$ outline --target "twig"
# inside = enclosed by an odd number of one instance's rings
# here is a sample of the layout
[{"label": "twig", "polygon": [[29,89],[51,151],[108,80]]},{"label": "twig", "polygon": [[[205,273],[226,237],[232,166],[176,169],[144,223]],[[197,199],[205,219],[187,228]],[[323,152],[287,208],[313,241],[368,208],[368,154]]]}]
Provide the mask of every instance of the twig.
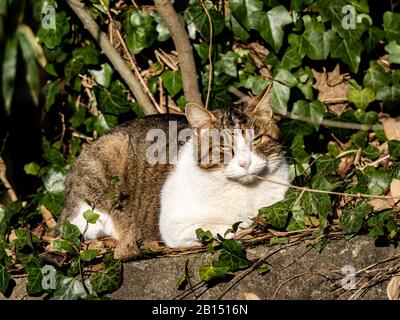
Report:
[{"label": "twig", "polygon": [[213,25],[211,17],[209,12],[203,1],[204,0],[200,0],[200,3],[204,10],[206,14],[208,19],[210,32],[209,39],[209,48],[208,52],[209,66],[209,73],[208,86],[206,100],[205,105],[205,109],[208,109],[209,100],[211,92],[212,78],[213,74],[212,53],[212,47],[213,29]]},{"label": "twig", "polygon": [[4,161],[0,155],[0,181],[2,182],[8,193],[12,202],[16,202],[18,199],[17,195],[9,181],[6,175],[6,171],[7,171],[5,162]]},{"label": "twig", "polygon": [[268,178],[257,176],[258,179],[270,182],[276,184],[299,190],[303,190],[308,192],[319,193],[335,195],[351,197],[356,198],[362,198],[383,199],[389,199],[391,200],[400,199],[400,197],[385,196],[375,195],[365,194],[357,193],[359,194],[354,194],[339,192],[330,191],[314,189],[309,188],[305,187],[299,187],[291,184],[283,183],[276,181],[272,180]]},{"label": "twig", "polygon": [[289,282],[295,279],[306,275],[310,275],[323,277],[329,280],[329,281],[333,281],[327,276],[319,273],[306,272],[299,274],[295,275],[288,279],[287,279],[280,284],[276,290],[273,298],[275,299],[279,292],[282,287]]},{"label": "twig", "polygon": [[[318,124],[323,126],[354,130],[360,130],[367,131],[372,130],[373,126],[372,125],[362,124],[351,122],[346,122],[338,121],[327,119],[322,119],[321,122],[316,123],[311,117],[304,116],[300,116],[292,113],[293,112],[288,112],[285,114],[280,113],[275,110],[274,109],[274,113],[289,119],[296,120],[312,124]],[[232,94],[241,99],[246,97],[247,95],[242,92],[238,89],[231,85],[226,89]],[[378,130],[383,130],[383,126],[380,124],[375,124],[374,127]]]},{"label": "twig", "polygon": [[112,16],[110,12],[105,5],[103,1],[104,0],[100,0],[100,2],[108,18],[114,29],[119,41],[121,44],[126,56],[127,56],[130,63],[135,72],[136,76],[141,84],[143,89],[146,93],[150,99],[154,106],[158,111],[160,113],[162,112],[161,111],[160,107],[156,101],[154,97],[148,88],[142,77],[134,60],[133,59],[131,54],[119,30],[116,25]]},{"label": "twig", "polygon": [[79,18],[84,26],[98,42],[102,50],[128,86],[137,101],[142,108],[145,114],[154,114],[158,112],[144,91],[139,81],[133,74],[123,59],[112,45],[107,36],[99,27],[95,21],[86,10],[80,0],[66,0],[67,3]]},{"label": "twig", "polygon": [[391,157],[389,156],[391,155],[387,155],[383,157],[379,159],[378,159],[375,161],[371,163],[365,165],[364,167],[360,168],[360,171],[362,171],[366,168],[370,166],[374,166],[379,163]]},{"label": "twig", "polygon": [[298,243],[291,243],[293,244],[288,244],[281,247],[277,249],[267,253],[260,257],[257,262],[256,262],[248,269],[243,271],[238,277],[217,299],[220,300],[227,293],[239,282],[259,267],[265,260],[281,250],[291,247],[295,245],[298,245]]},{"label": "twig", "polygon": [[184,96],[185,96],[186,102],[191,102],[203,105],[198,84],[198,77],[194,59],[192,47],[188,35],[180,18],[174,9],[170,1],[168,0],[155,0],[155,5],[170,33],[177,51],[182,75]]}]

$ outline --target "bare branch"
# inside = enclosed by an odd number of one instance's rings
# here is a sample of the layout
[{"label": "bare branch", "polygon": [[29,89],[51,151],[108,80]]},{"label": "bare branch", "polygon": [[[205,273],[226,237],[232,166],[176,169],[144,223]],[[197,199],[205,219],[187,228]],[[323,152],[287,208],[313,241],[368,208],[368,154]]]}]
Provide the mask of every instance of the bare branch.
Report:
[{"label": "bare branch", "polygon": [[3,159],[0,156],[0,180],[3,184],[7,191],[11,200],[11,201],[15,202],[19,199],[18,198],[6,175],[6,165]]},{"label": "bare branch", "polygon": [[195,103],[201,105],[203,105],[198,84],[198,77],[194,59],[192,47],[188,35],[180,18],[174,9],[170,1],[168,0],[154,0],[155,4],[158,11],[169,31],[174,42],[178,55],[182,75],[184,95],[187,103]]},{"label": "bare branch", "polygon": [[67,3],[79,18],[84,26],[98,42],[102,50],[128,86],[146,115],[157,113],[157,110],[148,97],[141,86],[139,81],[133,74],[125,62],[120,56],[109,40],[107,36],[99,27],[95,21],[86,10],[80,0],[66,0]]}]

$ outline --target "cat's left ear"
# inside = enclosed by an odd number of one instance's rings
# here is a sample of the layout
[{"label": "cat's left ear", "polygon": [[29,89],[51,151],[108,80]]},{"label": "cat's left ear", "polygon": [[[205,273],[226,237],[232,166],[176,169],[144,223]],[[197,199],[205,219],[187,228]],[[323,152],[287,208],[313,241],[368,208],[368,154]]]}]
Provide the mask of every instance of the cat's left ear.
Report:
[{"label": "cat's left ear", "polygon": [[214,115],[209,111],[202,107],[196,104],[188,104],[185,108],[185,113],[188,120],[191,126],[196,129],[199,128],[211,128],[216,119]]},{"label": "cat's left ear", "polygon": [[265,118],[270,119],[272,119],[273,115],[273,110],[270,104],[271,97],[272,93],[272,85],[268,85],[263,91],[262,93],[257,96],[250,99],[247,103],[247,110],[254,114],[255,115]]}]

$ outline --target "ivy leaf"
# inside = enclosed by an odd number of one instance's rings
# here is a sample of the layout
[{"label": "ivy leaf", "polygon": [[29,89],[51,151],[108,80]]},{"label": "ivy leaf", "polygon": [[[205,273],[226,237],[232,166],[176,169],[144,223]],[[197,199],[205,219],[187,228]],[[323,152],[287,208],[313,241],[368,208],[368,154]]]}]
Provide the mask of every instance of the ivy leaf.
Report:
[{"label": "ivy leaf", "polygon": [[383,70],[375,61],[371,61],[370,66],[366,73],[364,77],[363,83],[364,87],[369,87],[373,89],[373,90],[377,90],[384,86],[388,84],[387,78],[386,75]]},{"label": "ivy leaf", "polygon": [[332,203],[331,205],[331,200],[328,194],[319,193],[311,192],[307,192],[303,195],[302,206],[306,215],[311,216],[309,215],[316,214],[319,218],[320,228],[323,229],[327,226],[328,222],[327,217],[333,214]]},{"label": "ivy leaf", "polygon": [[22,204],[18,201],[8,205],[6,208],[0,207],[0,241],[4,240],[6,232],[9,226],[10,222],[13,217],[21,212],[22,208]]},{"label": "ivy leaf", "polygon": [[14,84],[16,75],[17,65],[17,37],[16,32],[12,34],[7,36],[5,44],[5,48],[2,69],[2,93],[4,100],[6,113],[10,115],[10,110],[14,89]]},{"label": "ivy leaf", "polygon": [[268,223],[273,227],[279,229],[283,229],[286,227],[290,209],[289,205],[287,201],[283,200],[269,207],[261,208],[258,213],[260,216],[264,216],[268,219]]},{"label": "ivy leaf", "polygon": [[23,249],[27,247],[33,248],[33,245],[41,242],[37,236],[34,233],[30,232],[32,231],[19,229],[15,231],[15,232],[17,239],[13,240],[13,245],[18,249]]},{"label": "ivy leaf", "polygon": [[37,37],[40,43],[44,43],[47,48],[52,49],[60,45],[64,36],[68,34],[70,30],[70,24],[68,20],[66,12],[57,12],[55,16],[56,26],[55,28],[46,28],[40,27],[37,33]]},{"label": "ivy leaf", "polygon": [[72,53],[72,58],[65,65],[64,69],[67,79],[71,79],[76,76],[83,71],[84,67],[88,65],[97,65],[99,61],[98,60],[99,52],[93,45],[74,49]]},{"label": "ivy leaf", "polygon": [[392,63],[400,64],[400,45],[394,40],[385,46],[385,50],[389,53],[389,62]]},{"label": "ivy leaf", "polygon": [[305,218],[304,211],[299,205],[296,205],[292,207],[292,216],[287,227],[287,230],[290,231],[301,230],[306,228],[306,225],[304,219]]},{"label": "ivy leaf", "polygon": [[242,243],[232,239],[224,240],[222,244],[224,249],[219,256],[219,260],[221,264],[228,266],[230,271],[234,271],[245,268],[249,267],[251,264],[251,262],[247,260],[245,250]]},{"label": "ivy leaf", "polygon": [[285,115],[287,111],[287,106],[290,96],[290,88],[278,82],[274,82],[272,89],[271,104],[274,109],[281,114]]},{"label": "ivy leaf", "polygon": [[[38,51],[38,46],[35,40],[35,38],[30,28],[22,23],[17,30],[19,39],[19,43],[25,63],[26,68],[26,72],[25,76],[33,102],[37,106],[39,103],[40,83],[39,74],[39,70],[37,65]],[[44,67],[45,63],[42,61]],[[42,53],[41,49],[39,53]]]},{"label": "ivy leaf", "polygon": [[155,14],[154,17],[154,18],[157,23],[156,30],[158,34],[157,39],[159,42],[163,42],[169,39],[170,38],[170,34],[168,29],[159,14]]},{"label": "ivy leaf", "polygon": [[93,288],[96,293],[101,294],[117,290],[119,288],[122,281],[122,266],[121,261],[112,259],[110,255],[106,255],[105,260],[103,263],[103,269],[98,273],[90,277],[90,282]]},{"label": "ivy leaf", "polygon": [[133,103],[127,101],[126,94],[126,90],[123,84],[118,80],[112,83],[110,88],[107,88],[96,86],[94,90],[99,107],[104,113],[108,113],[114,115],[120,115],[126,113],[134,108]]},{"label": "ivy leaf", "polygon": [[332,39],[334,38],[334,32],[331,30],[325,32],[325,28],[323,24],[319,22],[307,15],[303,17],[305,26],[305,30],[301,38],[301,51],[305,53],[308,57],[314,60],[325,60],[329,54],[331,46]]},{"label": "ivy leaf", "polygon": [[201,280],[206,281],[210,281],[216,279],[223,278],[230,269],[228,266],[224,265],[218,261],[213,261],[211,265],[212,266],[204,266],[200,267],[199,272],[199,276]]},{"label": "ivy leaf", "polygon": [[369,232],[370,235],[373,236],[377,237],[382,236],[386,233],[384,229],[386,225],[389,221],[393,220],[392,216],[391,218],[392,212],[389,210],[380,213],[368,219],[367,223],[368,225],[371,229]]},{"label": "ivy leaf", "polygon": [[87,249],[89,250],[85,250],[81,252],[80,253],[80,259],[82,259],[84,261],[90,262],[92,260],[100,253],[100,250],[92,249]]},{"label": "ivy leaf", "polygon": [[64,172],[56,170],[57,169],[50,168],[46,174],[43,178],[43,183],[46,190],[46,191],[54,193],[61,192],[65,191],[64,190],[64,186],[65,178],[66,176]]},{"label": "ivy leaf", "polygon": [[[208,16],[202,6],[198,2],[193,4],[188,6],[188,7],[185,11],[184,16],[189,28],[193,25],[195,30],[199,32],[202,37],[208,41],[210,36],[210,29]],[[224,16],[212,8],[213,6],[208,2],[203,3],[207,8],[212,21],[213,29],[213,35],[216,36],[221,33],[225,25]]]},{"label": "ivy leaf", "polygon": [[384,36],[384,31],[380,28],[373,26],[374,27],[368,29],[367,31],[368,35],[364,41],[364,45],[367,52],[368,53],[370,53],[374,51],[380,42],[381,41],[383,40]]},{"label": "ivy leaf", "polygon": [[276,80],[291,88],[297,85],[297,81],[296,77],[291,74],[288,70],[280,68],[278,72],[275,77],[275,81]]},{"label": "ivy leaf", "polygon": [[53,246],[55,250],[65,250],[65,251],[74,255],[78,252],[77,251],[73,244],[72,245],[69,241],[60,239],[57,239],[53,241]]},{"label": "ivy leaf", "polygon": [[81,242],[80,239],[80,232],[79,228],[75,225],[71,224],[67,219],[66,221],[64,221],[60,229],[61,237],[66,240],[74,244],[74,245],[79,247]]},{"label": "ivy leaf", "polygon": [[361,53],[363,49],[363,44],[359,41],[354,43],[349,41],[346,37],[344,40],[337,37],[332,40],[331,47],[331,56],[334,58],[340,58],[343,62],[347,64],[352,72],[357,73],[359,68],[359,66],[361,59]]},{"label": "ivy leaf", "polygon": [[354,208],[345,208],[343,214],[340,219],[340,224],[344,233],[347,234],[353,234],[358,233],[361,229],[363,225],[364,219],[367,215],[369,213],[372,211],[372,208],[365,199],[357,202]]},{"label": "ivy leaf", "polygon": [[87,296],[87,294],[82,283],[78,280],[73,277],[68,277],[61,274],[57,274],[57,282],[56,289],[53,296],[54,300],[72,300],[85,299]]},{"label": "ivy leaf", "polygon": [[390,106],[395,105],[397,104],[399,99],[400,99],[400,84],[395,84],[397,85],[389,86],[385,86],[378,90],[376,94],[376,99],[378,100],[382,100],[386,104]]},{"label": "ivy leaf", "polygon": [[204,244],[206,244],[213,241],[213,236],[210,230],[204,231],[203,229],[199,228],[197,230],[196,228],[196,233],[197,239],[198,239]]},{"label": "ivy leaf", "polygon": [[89,73],[97,83],[106,88],[110,87],[112,77],[114,72],[112,67],[107,63],[105,63],[100,65],[101,69],[100,70],[92,69],[88,70]]},{"label": "ivy leaf", "polygon": [[27,284],[26,287],[28,295],[34,295],[43,292],[44,289],[42,285],[43,276],[41,262],[39,258],[35,256],[32,256],[31,260],[29,261],[25,267],[25,269],[28,274]]},{"label": "ivy leaf", "polygon": [[[303,135],[299,134],[298,133],[293,139],[291,147],[292,153],[292,155],[295,160],[296,165],[296,169],[298,169],[298,171],[302,172],[308,168],[309,164],[308,165],[310,158],[310,154],[305,150],[304,139]],[[298,106],[298,102],[296,102],[297,104]]]},{"label": "ivy leaf", "polygon": [[163,83],[169,94],[173,97],[182,89],[183,85],[181,73],[179,70],[175,71],[171,71],[169,70],[162,73],[161,78],[163,82]]},{"label": "ivy leaf", "polygon": [[100,215],[96,213],[91,210],[88,210],[83,213],[84,220],[85,219],[88,223],[93,224],[95,224],[100,216]]},{"label": "ivy leaf", "polygon": [[340,162],[340,159],[332,158],[328,156],[325,155],[321,155],[316,161],[317,175],[320,176],[325,176],[333,173],[336,172],[338,166]]},{"label": "ivy leaf", "polygon": [[256,11],[251,14],[251,20],[254,21],[254,29],[256,29],[267,43],[270,44],[274,51],[277,52],[281,49],[284,34],[283,27],[291,23],[292,23],[292,19],[288,12],[284,6],[280,5],[273,8],[266,13],[261,11]]},{"label": "ivy leaf", "polygon": [[303,100],[299,100],[294,104],[292,112],[297,115],[311,118],[315,128],[318,130],[319,126],[323,119],[326,112],[326,110],[325,106],[321,101],[317,100],[316,100],[311,103],[307,103],[307,102]]},{"label": "ivy leaf", "polygon": [[215,70],[218,72],[224,73],[232,77],[237,77],[237,63],[239,58],[238,54],[232,51],[230,51],[225,54],[220,54],[220,59],[216,62],[215,66]]},{"label": "ivy leaf", "polygon": [[354,103],[357,108],[364,110],[368,107],[369,104],[375,100],[375,94],[374,90],[368,87],[366,88],[361,89],[350,86],[348,94],[348,98],[350,102]]},{"label": "ivy leaf", "polygon": [[388,143],[389,150],[390,156],[395,158],[400,157],[400,141],[394,140],[389,140]]},{"label": "ivy leaf", "polygon": [[230,25],[229,25],[231,28],[233,33],[242,40],[245,41],[250,37],[250,35],[246,30],[232,14],[229,19],[230,23]]},{"label": "ivy leaf", "polygon": [[368,167],[363,171],[368,180],[368,189],[370,194],[385,194],[389,188],[391,180],[389,173],[384,170],[386,169],[382,168],[376,169],[372,167]]},{"label": "ivy leaf", "polygon": [[263,7],[263,2],[259,0],[228,0],[229,7],[233,15],[241,25],[243,25],[249,31],[253,26],[254,19],[250,16],[255,12],[262,11]]},{"label": "ivy leaf", "polygon": [[35,177],[38,173],[40,169],[40,167],[36,162],[32,162],[30,163],[25,165],[24,168],[25,173],[29,175],[34,175]]},{"label": "ivy leaf", "polygon": [[290,34],[289,37],[289,41],[290,45],[286,50],[282,58],[281,65],[284,68],[288,70],[301,66],[302,62],[302,56],[299,52],[299,48],[301,44],[301,37],[295,34]]},{"label": "ivy leaf", "polygon": [[386,12],[385,12],[383,16],[384,26],[384,30],[386,38],[390,41],[394,40],[398,43],[400,43],[400,13],[396,13],[388,11]]},{"label": "ivy leaf", "polygon": [[[101,114],[97,116],[96,117],[87,119],[88,122],[85,121],[85,124],[90,127],[93,125],[93,129],[97,131],[100,135],[103,135],[109,132],[110,130],[118,125],[118,118],[113,115]],[[94,121],[90,124],[89,123],[90,121]]]},{"label": "ivy leaf", "polygon": [[148,48],[154,43],[158,36],[158,35],[154,21],[154,17],[147,13],[141,11],[137,9],[131,9],[124,14],[123,19],[123,26],[125,31],[127,35],[125,39],[127,45],[129,49],[133,54],[137,54],[141,52],[144,48]]},{"label": "ivy leaf", "polygon": [[51,212],[56,216],[54,217],[58,217],[62,209],[64,202],[64,192],[46,192],[41,200],[41,204],[42,204]]},{"label": "ivy leaf", "polygon": [[0,292],[3,294],[5,294],[9,286],[10,280],[11,280],[11,276],[6,269],[5,263],[4,265],[1,261],[0,259]]},{"label": "ivy leaf", "polygon": [[46,97],[45,104],[44,102],[45,111],[48,112],[53,105],[54,105],[56,97],[60,92],[60,81],[59,79],[54,81],[49,82],[44,86],[43,87],[41,91]]}]

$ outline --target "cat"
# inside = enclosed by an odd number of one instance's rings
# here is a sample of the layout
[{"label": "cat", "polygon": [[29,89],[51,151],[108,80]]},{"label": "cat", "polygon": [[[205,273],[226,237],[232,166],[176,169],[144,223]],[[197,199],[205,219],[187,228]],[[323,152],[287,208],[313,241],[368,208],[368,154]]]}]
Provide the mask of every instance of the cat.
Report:
[{"label": "cat", "polygon": [[[231,107],[209,111],[197,105],[188,104],[185,109],[186,116],[168,114],[146,116],[120,125],[85,148],[71,167],[65,181],[65,205],[58,221],[58,229],[66,219],[77,226],[87,240],[110,236],[119,240],[113,255],[118,259],[128,260],[140,254],[137,241],[162,240],[168,247],[186,247],[199,245],[196,235],[196,229],[210,230],[213,235],[223,234],[238,221],[242,229],[251,226],[259,208],[271,205],[283,199],[287,190],[288,178],[288,167],[279,137],[279,130],[269,103],[270,95],[264,93],[244,103]],[[171,123],[175,123],[178,134],[188,130],[192,133],[182,141],[166,139],[164,147],[152,153],[156,140],[150,141],[148,134],[151,130],[165,133],[167,137],[172,134]],[[82,213],[88,210],[94,211],[100,216],[95,224],[88,224]],[[212,139],[206,133],[211,131],[224,132],[216,139]],[[154,163],[149,154],[166,161],[162,163]],[[257,176],[265,177],[281,184],[258,179]],[[174,147],[178,157],[174,156]]]}]

